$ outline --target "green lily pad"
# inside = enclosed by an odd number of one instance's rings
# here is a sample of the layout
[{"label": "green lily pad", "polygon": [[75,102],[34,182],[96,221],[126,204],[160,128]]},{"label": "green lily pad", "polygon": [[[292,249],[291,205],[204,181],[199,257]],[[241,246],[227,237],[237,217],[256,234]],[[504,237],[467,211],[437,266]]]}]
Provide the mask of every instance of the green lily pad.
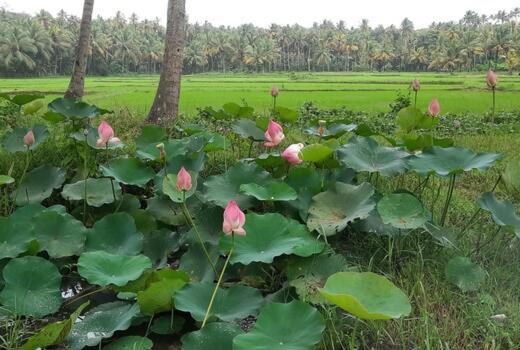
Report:
[{"label": "green lily pad", "polygon": [[177,234],[163,227],[162,229],[154,230],[144,235],[143,248],[143,254],[151,259],[155,267],[156,266],[161,266],[165,265],[169,254],[176,252],[179,248],[179,238]]},{"label": "green lily pad", "polygon": [[[188,273],[192,281],[213,281],[217,277],[209,263],[205,254],[199,242],[190,245],[188,251],[181,256],[179,269]],[[220,250],[218,246],[205,243],[206,248],[213,262],[219,262]]]},{"label": "green lily pad", "polygon": [[14,258],[28,250],[30,246],[30,244],[34,239],[32,227],[26,223],[31,219],[30,217],[26,220],[16,220],[14,216],[9,217],[0,217],[0,259],[9,258]]},{"label": "green lily pad", "polygon": [[63,214],[53,211],[44,211],[35,217],[34,221],[35,233],[35,237],[39,245],[40,251],[45,251],[53,258],[59,258],[77,255],[82,251],[86,237],[86,229],[82,223],[69,214]]},{"label": "green lily pad", "polygon": [[189,280],[189,276],[185,272],[172,270],[167,268],[156,272],[155,274],[157,280],[153,282],[144,290],[137,293],[137,299],[141,312],[149,315],[153,315],[162,312],[167,312],[172,310],[174,297],[175,293],[185,285]]},{"label": "green lily pad", "polygon": [[270,174],[256,165],[252,164],[241,163],[229,168],[227,172],[221,175],[212,176],[207,179],[204,184],[206,189],[205,196],[208,201],[212,202],[221,207],[226,207],[230,200],[235,200],[241,209],[247,209],[254,205],[254,199],[240,192],[240,186],[243,184],[255,183],[261,185],[266,183],[271,180]]},{"label": "green lily pad", "polygon": [[502,173],[502,177],[501,178],[505,188],[515,199],[520,200],[520,159],[517,159],[509,163],[508,163],[505,169]]},{"label": "green lily pad", "polygon": [[454,284],[464,292],[477,290],[486,277],[486,271],[479,266],[475,264],[469,259],[465,257],[458,256],[451,259],[446,266],[445,273],[448,281]]},{"label": "green lily pad", "polygon": [[233,131],[243,138],[248,139],[255,141],[265,141],[264,131],[258,127],[254,121],[246,119],[241,119],[236,121],[232,128],[233,128]]},{"label": "green lily pad", "polygon": [[[246,236],[239,236],[235,237],[234,242],[235,247],[231,259],[231,263],[240,263],[246,265],[255,262],[272,263],[274,258],[283,255],[297,254],[298,249],[311,245],[312,249],[312,242],[317,242],[310,234],[306,227],[294,220],[287,218],[280,214],[276,213],[261,215],[253,213],[246,214],[246,222],[244,228],[247,232]],[[221,240],[221,245],[230,249],[232,239],[230,236],[223,236]],[[310,253],[318,253],[323,250],[323,246],[316,244],[316,249]]]},{"label": "green lily pad", "polygon": [[15,104],[20,107],[32,102],[36,100],[44,98],[44,95],[38,94],[18,94],[11,97],[7,94],[0,94],[0,98],[3,98],[14,104]]},{"label": "green lily pad", "polygon": [[314,126],[306,129],[305,132],[313,136],[321,137],[326,140],[335,138],[339,138],[345,134],[353,131],[357,129],[357,125],[351,124],[337,124],[333,123],[331,124],[327,124],[324,130],[323,135],[320,135],[320,126]]},{"label": "green lily pad", "polygon": [[112,177],[117,181],[127,185],[134,185],[140,187],[144,187],[148,182],[152,180],[155,175],[155,173],[152,168],[148,167],[136,158],[119,158],[110,162],[109,166],[101,166],[100,168],[104,176]]},{"label": "green lily pad", "polygon": [[285,201],[296,200],[298,196],[295,190],[285,183],[283,182],[271,182],[264,185],[259,185],[255,183],[244,184],[240,186],[240,191],[247,195],[252,196],[261,201]]},{"label": "green lily pad", "polygon": [[137,336],[127,336],[120,338],[106,346],[103,347],[102,350],[151,350],[153,346],[153,342],[149,338]]},{"label": "green lily pad", "polygon": [[308,210],[312,202],[312,198],[321,191],[321,175],[313,169],[302,167],[294,167],[290,169],[285,181],[296,191],[299,197],[296,200],[282,204],[292,207],[297,210],[299,215],[302,220],[307,221]]},{"label": "green lily pad", "polygon": [[482,209],[487,211],[491,213],[493,219],[496,224],[502,226],[511,227],[519,239],[520,237],[520,217],[516,214],[516,210],[512,203],[506,200],[502,201],[498,200],[492,192],[488,192],[483,194],[479,200],[479,204]]},{"label": "green lily pad", "polygon": [[284,271],[288,279],[291,280],[306,276],[312,276],[320,278],[327,278],[331,275],[337,272],[345,271],[348,265],[344,256],[339,254],[330,254],[325,253],[306,258],[298,257],[291,257],[286,266]]},{"label": "green lily pad", "polygon": [[360,172],[365,171],[370,173],[377,172],[384,176],[393,176],[401,173],[406,170],[406,159],[410,155],[398,148],[385,147],[381,146],[374,140],[370,138],[356,137],[338,151],[339,158],[346,166]]},{"label": "green lily pad", "polygon": [[154,319],[154,321],[151,326],[150,329],[153,333],[161,335],[168,335],[177,333],[181,331],[184,325],[186,320],[182,317],[174,315],[169,315],[160,316]]},{"label": "green lily pad", "polygon": [[111,112],[97,107],[97,106],[88,104],[79,100],[63,98],[57,98],[48,104],[48,109],[52,112],[60,114],[68,119],[73,119],[78,120],[88,118],[93,118],[105,114],[109,113]]},{"label": "green lily pad", "polygon": [[[210,314],[210,318],[217,318],[221,320],[229,322],[242,319],[252,315],[256,315],[263,302],[263,297],[259,290],[249,287],[236,285],[226,289],[219,288]],[[176,293],[175,298],[175,306],[177,310],[189,312],[194,319],[198,321],[203,321],[210,300],[215,287],[215,283],[190,283]]]},{"label": "green lily pad", "polygon": [[127,213],[110,214],[94,224],[93,228],[87,233],[87,239],[85,249],[91,251],[102,250],[111,252],[115,254],[126,255],[134,255],[139,254],[142,250],[144,236],[137,229],[133,217]]},{"label": "green lily pad", "polygon": [[63,343],[63,342],[70,332],[73,324],[74,324],[84,309],[88,306],[90,302],[87,302],[83,304],[65,320],[49,324],[44,327],[36,334],[32,336],[22,345],[21,350],[32,350],[40,348],[45,348]]},{"label": "green lily pad", "polygon": [[308,162],[317,163],[324,161],[332,155],[333,151],[331,148],[322,144],[312,144],[303,148],[301,152],[301,159]]},{"label": "green lily pad", "polygon": [[[404,231],[397,228],[389,224],[385,224],[376,208],[370,212],[367,218],[355,221],[352,226],[356,231],[374,234],[382,236],[387,236],[392,237],[401,235],[407,233],[408,231]],[[373,197],[376,201],[379,196],[377,194]]]},{"label": "green lily pad", "polygon": [[166,197],[157,196],[147,200],[147,210],[159,221],[168,225],[177,226],[183,225],[186,221],[181,209],[170,200]]},{"label": "green lily pad", "polygon": [[355,316],[363,319],[374,320],[381,320],[394,319],[409,315],[411,311],[411,306],[407,297],[404,293],[385,277],[369,272],[339,272],[329,277],[324,287],[321,291],[322,296],[328,301],[336,305]]},{"label": "green lily pad", "polygon": [[321,234],[329,236],[337,233],[345,229],[348,224],[356,219],[362,219],[367,218],[370,213],[375,207],[375,203],[372,198],[375,189],[368,183],[364,183],[358,186],[338,182],[334,184],[334,188],[313,197],[313,201],[309,209],[309,217],[306,224],[311,231],[315,230]]},{"label": "green lily pad", "polygon": [[176,184],[177,182],[177,174],[169,174],[165,177],[163,181],[163,185],[162,189],[164,194],[168,196],[173,202],[178,203],[183,203],[187,199],[191,197],[196,191],[197,187],[197,179],[198,175],[194,172],[189,171],[190,176],[191,174],[192,188],[188,191],[179,191]]},{"label": "green lily pad", "polygon": [[271,154],[273,153],[265,154],[265,153],[260,155],[254,159],[255,163],[259,165],[263,168],[266,169],[270,169],[284,166],[287,164],[285,160],[278,154]]},{"label": "green lily pad", "polygon": [[[23,127],[16,128],[5,136],[2,144],[5,149],[6,150],[11,153],[20,152],[26,152],[34,150],[40,146],[49,136],[49,131],[45,125],[34,125],[31,129],[27,128]],[[33,131],[35,141],[33,145],[28,148],[24,143],[24,137],[30,129]]]},{"label": "green lily pad", "polygon": [[15,182],[15,179],[10,176],[4,175],[0,175],[0,186],[2,186],[12,184]]},{"label": "green lily pad", "polygon": [[284,122],[291,123],[293,123],[297,121],[298,117],[298,111],[290,109],[285,107],[279,106],[277,106],[275,110],[275,114],[277,118]]},{"label": "green lily pad", "polygon": [[396,123],[404,132],[408,133],[415,130],[424,129],[431,129],[440,122],[440,118],[433,118],[430,116],[413,107],[408,107],[402,109],[398,114],[396,119]]},{"label": "green lily pad", "polygon": [[254,108],[247,106],[241,106],[235,103],[227,103],[223,105],[223,111],[227,113],[228,114],[230,118],[250,117],[252,116],[254,112]]},{"label": "green lily pad", "polygon": [[131,325],[133,319],[139,315],[139,306],[136,304],[131,304],[124,302],[113,302],[99,305],[86,313],[83,320],[74,324],[70,334],[67,338],[67,343],[72,350],[80,350],[88,346],[96,346],[104,339],[111,338],[116,331],[122,331],[128,329]]},{"label": "green lily pad", "polygon": [[65,172],[61,169],[47,165],[43,165],[27,173],[17,192],[16,202],[18,206],[34,203],[38,203],[50,197],[54,189],[57,189],[61,187],[65,179]]},{"label": "green lily pad", "polygon": [[[90,178],[86,180],[87,182],[87,205],[94,207],[100,207],[105,204],[110,204],[121,199],[121,187],[116,181],[112,182],[109,178],[98,178],[100,179]],[[81,180],[73,184],[69,184],[65,185],[61,194],[64,199],[71,201],[77,201],[84,200],[85,196],[84,194],[85,188],[85,180]],[[112,191],[112,183],[113,183],[115,195],[115,201],[114,198],[114,194]]]},{"label": "green lily pad", "polygon": [[145,125],[141,130],[140,134],[135,141],[138,149],[145,148],[146,146],[153,145],[154,147],[158,144],[163,142],[166,138],[166,132],[164,128],[157,125]]},{"label": "green lily pad", "polygon": [[233,339],[237,336],[244,333],[237,325],[231,323],[215,322],[206,325],[203,329],[186,334],[181,338],[183,350],[229,350],[233,348]]},{"label": "green lily pad", "polygon": [[56,266],[50,262],[42,258],[33,256],[27,256],[10,260],[3,270],[3,278],[5,282],[5,287],[0,293],[0,304],[17,315],[30,316],[37,318],[41,318],[57,311],[61,305],[62,299],[60,290],[61,280],[61,276]]},{"label": "green lily pad", "polygon": [[384,224],[389,224],[400,229],[415,229],[425,224],[428,219],[428,213],[423,206],[419,199],[408,193],[394,193],[385,196],[378,202],[377,209]]},{"label": "green lily pad", "polygon": [[264,307],[261,311],[255,326],[249,333],[236,336],[233,341],[233,350],[248,350],[252,349],[259,350],[312,350],[320,342],[322,334],[325,329],[325,321],[319,312],[311,306],[300,301],[294,301],[287,304],[272,303]]},{"label": "green lily pad", "polygon": [[493,166],[495,162],[501,158],[501,155],[493,153],[475,153],[472,151],[464,148],[456,147],[443,148],[434,146],[423,153],[409,159],[408,164],[409,169],[423,175],[434,173],[440,176],[447,176],[451,174],[458,174],[469,171],[474,170],[484,171]]},{"label": "green lily pad", "polygon": [[78,260],[78,273],[90,283],[99,285],[104,287],[109,285],[124,286],[130,281],[137,280],[143,273],[147,269],[152,267],[150,259],[142,255],[132,256],[116,255],[101,251],[83,253]]}]

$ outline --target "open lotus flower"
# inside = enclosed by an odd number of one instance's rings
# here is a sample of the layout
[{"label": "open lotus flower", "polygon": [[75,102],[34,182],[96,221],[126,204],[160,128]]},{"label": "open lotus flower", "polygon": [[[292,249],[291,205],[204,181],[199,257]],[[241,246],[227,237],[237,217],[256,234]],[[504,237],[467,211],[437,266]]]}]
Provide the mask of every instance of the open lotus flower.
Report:
[{"label": "open lotus flower", "polygon": [[238,234],[236,235],[245,236],[246,232],[243,227],[245,224],[245,215],[234,200],[230,200],[224,211],[223,218],[223,232],[227,235]]},{"label": "open lotus flower", "polygon": [[177,181],[176,185],[178,190],[181,191],[190,191],[192,187],[192,180],[191,176],[187,170],[183,167],[182,167],[178,173],[177,177]]},{"label": "open lotus flower", "polygon": [[412,81],[410,86],[412,90],[416,92],[420,90],[420,84],[419,80],[416,79],[412,80]]},{"label": "open lotus flower", "polygon": [[271,96],[274,98],[278,97],[279,93],[279,88],[277,86],[273,86],[271,90]]},{"label": "open lotus flower", "polygon": [[34,145],[35,141],[35,137],[33,131],[31,130],[29,130],[26,134],[23,139],[24,145],[28,148],[29,148]]},{"label": "open lotus flower", "polygon": [[300,143],[296,144],[293,144],[288,147],[287,148],[282,154],[282,157],[288,162],[293,165],[297,165],[302,163],[303,161],[300,157],[300,153],[303,148],[304,148],[304,144]]},{"label": "open lotus flower", "polygon": [[264,135],[266,140],[263,145],[270,148],[275,147],[281,143],[285,137],[282,126],[272,120],[269,123],[267,130]]},{"label": "open lotus flower", "polygon": [[429,115],[433,117],[437,117],[440,113],[440,104],[438,100],[437,99],[433,99],[430,103],[428,110]]},{"label": "open lotus flower", "polygon": [[490,69],[487,73],[486,78],[486,82],[489,88],[494,88],[497,86],[498,82],[498,77],[496,73],[491,70]]},{"label": "open lotus flower", "polygon": [[114,136],[114,131],[110,125],[105,121],[101,121],[103,122],[99,125],[98,130],[99,137],[96,143],[98,147],[106,147],[110,145],[116,145],[121,143],[120,139],[115,137]]}]

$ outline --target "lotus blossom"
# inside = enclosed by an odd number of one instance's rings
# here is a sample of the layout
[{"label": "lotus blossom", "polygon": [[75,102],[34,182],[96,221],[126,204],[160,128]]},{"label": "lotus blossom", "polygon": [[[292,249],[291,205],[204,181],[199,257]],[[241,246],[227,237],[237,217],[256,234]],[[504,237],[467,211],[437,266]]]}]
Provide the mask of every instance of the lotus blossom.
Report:
[{"label": "lotus blossom", "polygon": [[410,86],[413,91],[417,92],[419,91],[421,86],[420,85],[420,81],[418,79],[414,79],[414,81],[413,79]]},{"label": "lotus blossom", "polygon": [[278,87],[277,86],[273,86],[271,90],[271,96],[274,98],[278,97],[279,93],[280,92]]},{"label": "lotus blossom", "polygon": [[192,180],[191,176],[187,170],[183,167],[182,167],[178,173],[177,177],[177,181],[176,185],[178,190],[181,191],[190,191],[192,187]]},{"label": "lotus blossom", "polygon": [[245,236],[246,232],[243,227],[245,223],[245,215],[234,200],[230,200],[224,211],[223,218],[223,232],[227,235],[238,234],[236,235]]},{"label": "lotus blossom", "polygon": [[98,147],[106,147],[109,145],[116,145],[122,142],[119,140],[121,139],[114,137],[114,131],[110,125],[105,121],[104,121],[99,125],[98,130],[99,138],[96,143]]},{"label": "lotus blossom", "polygon": [[33,132],[31,128],[26,134],[23,139],[24,145],[28,148],[29,148],[34,145],[35,141],[35,137]]},{"label": "lotus blossom", "polygon": [[486,82],[489,88],[494,88],[497,86],[498,82],[498,77],[496,73],[491,70],[490,69],[487,73],[486,78]]},{"label": "lotus blossom", "polygon": [[282,157],[288,162],[293,165],[297,165],[302,163],[303,161],[300,157],[300,153],[303,148],[304,148],[304,144],[300,143],[296,144],[293,144],[286,148],[286,150],[282,153]]},{"label": "lotus blossom", "polygon": [[164,161],[166,157],[166,154],[165,147],[164,143],[160,143],[156,145],[156,147],[159,151],[160,153],[160,157],[161,161]]},{"label": "lotus blossom", "polygon": [[326,125],[326,121],[324,120],[319,120],[318,125],[319,123],[319,128],[318,130],[320,137],[324,137],[323,136],[325,132]]},{"label": "lotus blossom", "polygon": [[430,104],[428,108],[428,112],[432,117],[436,117],[439,115],[441,110],[439,101],[437,99],[433,99],[430,103]]},{"label": "lotus blossom", "polygon": [[282,126],[272,120],[269,123],[267,130],[264,135],[266,140],[263,145],[270,148],[274,147],[278,145],[282,142],[285,137]]}]

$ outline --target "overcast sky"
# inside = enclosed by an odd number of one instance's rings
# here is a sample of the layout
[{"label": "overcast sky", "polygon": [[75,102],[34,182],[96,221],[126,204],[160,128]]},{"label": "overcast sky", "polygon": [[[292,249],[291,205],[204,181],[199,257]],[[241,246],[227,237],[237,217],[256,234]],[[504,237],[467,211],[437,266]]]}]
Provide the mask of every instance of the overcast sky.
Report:
[{"label": "overcast sky", "polygon": [[[492,14],[502,10],[510,10],[520,5],[520,0],[435,0],[431,1],[417,0],[290,0],[187,0],[187,11],[191,23],[208,21],[216,25],[228,25],[235,26],[245,23],[252,23],[259,26],[268,27],[271,23],[284,24],[298,23],[305,26],[311,26],[313,22],[319,22],[326,18],[333,21],[345,20],[348,27],[359,25],[362,18],[367,18],[373,27],[379,24],[387,26],[393,24],[398,25],[404,17],[410,18],[415,24],[416,28],[426,27],[433,21],[459,20],[468,9],[484,14]],[[127,16],[134,12],[141,18],[160,18],[164,24],[167,0],[95,0],[95,15],[111,16],[120,10]],[[0,0],[0,4],[11,10],[33,14],[43,7],[54,15],[61,9],[76,15],[81,15],[83,0]]]}]

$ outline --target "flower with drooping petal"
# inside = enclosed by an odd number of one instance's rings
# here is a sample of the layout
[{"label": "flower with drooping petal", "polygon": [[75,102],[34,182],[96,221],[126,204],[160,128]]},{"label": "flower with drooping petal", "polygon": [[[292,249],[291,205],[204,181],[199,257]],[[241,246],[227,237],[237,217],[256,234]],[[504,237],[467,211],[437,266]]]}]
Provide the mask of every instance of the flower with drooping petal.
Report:
[{"label": "flower with drooping petal", "polygon": [[243,227],[245,223],[245,215],[234,200],[230,200],[224,211],[223,218],[223,232],[227,235],[238,234],[236,235],[245,236],[246,232]]},{"label": "flower with drooping petal", "polygon": [[279,88],[277,86],[273,86],[271,90],[271,96],[274,98],[278,97],[279,93]]},{"label": "flower with drooping petal", "polygon": [[115,143],[120,143],[119,139],[115,140],[111,140],[114,139],[114,131],[110,125],[105,121],[102,121],[98,128],[98,131],[99,137],[96,143],[98,147],[105,147],[110,143],[108,142]]},{"label": "flower with drooping petal", "polygon": [[438,100],[437,99],[433,99],[430,103],[429,107],[428,108],[428,112],[431,117],[437,117],[440,113],[440,104]]},{"label": "flower with drooping petal", "polygon": [[282,142],[285,137],[282,126],[272,120],[270,120],[267,130],[264,135],[266,140],[263,145],[270,148],[274,147],[278,145]]},{"label": "flower with drooping petal", "polygon": [[190,191],[192,187],[192,180],[191,176],[187,170],[183,167],[182,166],[179,172],[178,172],[176,185],[178,190],[181,191]]},{"label": "flower with drooping petal", "polygon": [[490,69],[487,73],[486,78],[486,82],[489,88],[494,88],[497,86],[498,82],[498,78],[497,74]]},{"label": "flower with drooping petal", "polygon": [[24,144],[28,149],[35,144],[35,137],[33,132],[31,128],[26,134],[23,139]]},{"label": "flower with drooping petal", "polygon": [[282,154],[281,156],[288,162],[293,165],[297,165],[302,163],[303,161],[300,157],[300,153],[303,148],[304,148],[304,144],[300,143],[296,144],[293,144],[286,148],[286,149]]},{"label": "flower with drooping petal", "polygon": [[413,91],[418,92],[420,89],[420,81],[418,79],[414,79],[414,81],[413,79],[410,86]]}]

